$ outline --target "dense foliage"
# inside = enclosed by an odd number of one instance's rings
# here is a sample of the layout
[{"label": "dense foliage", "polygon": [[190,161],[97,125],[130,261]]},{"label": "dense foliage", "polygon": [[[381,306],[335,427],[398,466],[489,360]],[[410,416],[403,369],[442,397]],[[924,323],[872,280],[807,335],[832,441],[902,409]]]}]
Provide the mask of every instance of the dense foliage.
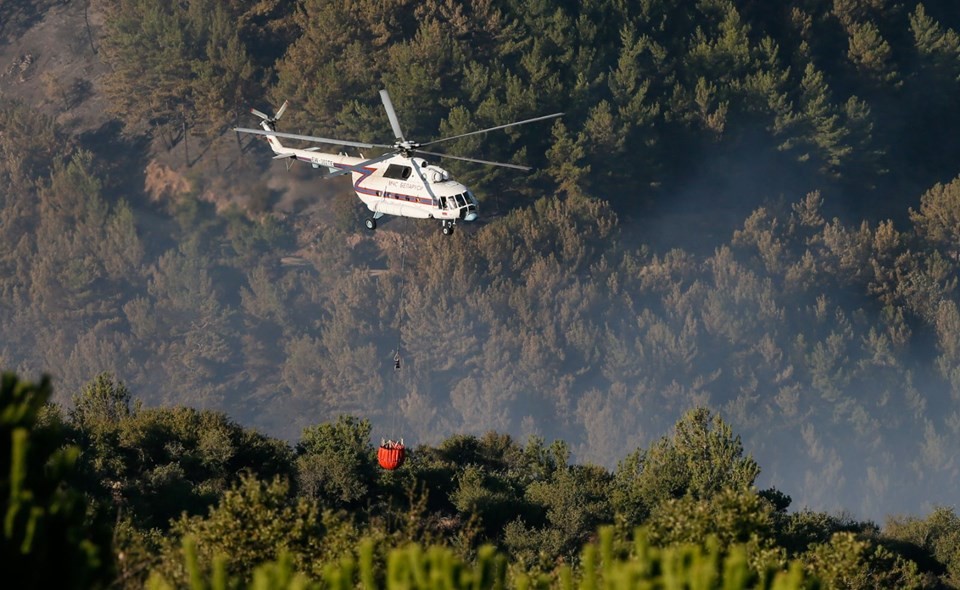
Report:
[{"label": "dense foliage", "polygon": [[67,484],[75,472],[80,452],[78,447],[64,444],[64,435],[56,421],[43,420],[42,414],[51,392],[50,380],[45,378],[38,384],[19,381],[14,374],[3,373],[0,389],[0,506],[3,516],[0,556],[7,584],[21,588],[59,587],[80,589],[102,587],[109,581],[111,558],[104,543],[106,530],[88,519],[86,498],[75,488]]},{"label": "dense foliage", "polygon": [[[957,161],[960,19],[949,2],[803,1],[773,4],[747,1],[535,2],[511,0],[343,2],[101,0],[93,4],[107,16],[97,42],[112,70],[102,87],[129,135],[149,133],[186,154],[185,187],[154,203],[136,173],[148,164],[135,149],[108,154],[64,136],[52,118],[0,96],[0,363],[26,374],[55,373],[65,403],[102,370],[116,374],[149,404],[213,408],[286,440],[342,414],[367,416],[371,433],[444,446],[453,433],[499,432],[565,439],[577,460],[612,466],[639,446],[650,450],[627,459],[634,467],[655,460],[676,479],[623,492],[623,503],[662,494],[658,505],[630,504],[636,518],[655,518],[677,486],[692,482],[713,494],[710,472],[688,474],[691,461],[651,444],[694,405],[719,410],[764,467],[761,483],[792,490],[802,505],[874,515],[955,501],[960,479],[954,451],[960,444],[960,309],[957,290],[960,184]],[[255,164],[270,158],[230,140],[207,144],[236,121],[245,106],[293,101],[281,125],[306,132],[380,141],[390,132],[375,91],[389,86],[404,128],[424,139],[562,109],[568,114],[557,124],[450,143],[450,152],[528,163],[541,170],[531,175],[450,164],[451,171],[476,189],[489,222],[445,240],[431,227],[398,221],[371,237],[339,218],[278,217],[265,212],[273,196]],[[141,410],[124,429],[88,443],[111,447],[98,474],[135,469],[130,506],[151,505],[135,526],[161,526],[182,507],[191,515],[232,484],[229,459],[176,459],[248,446],[243,465],[272,465],[289,450],[199,410]],[[372,487],[373,474],[346,481],[330,461],[330,449],[352,448],[350,438],[323,445],[305,437],[296,460],[263,475],[292,477],[317,500],[353,508]],[[567,550],[584,541],[595,521],[558,502],[507,529],[518,556],[540,534]],[[537,491],[506,484],[475,494],[468,488],[442,501],[495,514],[504,503],[544,501]],[[576,509],[609,516],[592,486],[605,475],[583,467],[585,482],[557,477],[583,498]],[[214,212],[209,195],[243,195],[260,207]],[[166,508],[182,472],[207,483]],[[154,465],[135,467],[138,452],[162,439]],[[402,371],[391,369],[399,339],[404,355]],[[742,465],[738,477],[752,484],[756,466]],[[484,482],[487,475],[471,471],[459,482]],[[282,262],[294,253],[307,265]]]},{"label": "dense foliage", "polygon": [[[49,394],[49,381],[33,386],[5,373],[0,408],[3,460],[0,487],[6,501],[3,550],[9,572],[27,588],[67,582],[77,587],[164,588],[174,587],[339,588],[451,588],[608,587],[771,588],[957,588],[956,556],[960,545],[960,518],[951,509],[939,508],[926,517],[893,518],[883,530],[874,524],[808,511],[788,512],[790,497],[775,489],[759,491],[753,484],[759,469],[724,420],[700,407],[686,413],[669,435],[624,459],[615,470],[569,462],[566,445],[558,441],[548,447],[535,436],[521,445],[505,434],[457,435],[434,447],[418,445],[403,468],[393,472],[379,470],[369,441],[369,422],[348,417],[306,428],[295,448],[238,427],[219,413],[178,408],[147,409],[133,402],[124,384],[103,373],[85,387],[68,416],[52,405],[41,406]],[[323,468],[343,482],[363,483],[351,495],[320,493],[315,479],[304,479],[303,459],[320,457]],[[358,453],[324,453],[347,444]],[[200,443],[190,447],[190,436],[200,435]]]}]

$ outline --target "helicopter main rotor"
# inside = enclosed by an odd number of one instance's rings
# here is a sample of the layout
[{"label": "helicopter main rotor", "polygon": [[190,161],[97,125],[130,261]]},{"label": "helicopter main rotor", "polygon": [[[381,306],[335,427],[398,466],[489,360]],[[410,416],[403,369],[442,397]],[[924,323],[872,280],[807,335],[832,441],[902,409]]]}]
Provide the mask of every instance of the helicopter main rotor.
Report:
[{"label": "helicopter main rotor", "polygon": [[397,141],[394,145],[396,152],[399,153],[405,157],[410,158],[417,152],[419,152],[420,143],[407,140]]},{"label": "helicopter main rotor", "polygon": [[[234,128],[236,132],[241,132],[321,143],[362,148],[380,148],[391,150],[387,153],[357,165],[358,168],[387,159],[392,156],[398,154],[410,160],[419,173],[419,168],[413,156],[420,154],[469,162],[529,171],[531,167],[508,163],[498,162],[422,150],[421,147],[457,139],[562,116],[562,112],[506,124],[420,143],[406,139],[403,133],[389,93],[386,89],[381,89],[380,96],[393,132],[397,141],[392,145],[344,140],[247,128]],[[272,119],[261,112],[253,110],[254,114],[272,124],[282,114],[286,107],[286,102]]]}]

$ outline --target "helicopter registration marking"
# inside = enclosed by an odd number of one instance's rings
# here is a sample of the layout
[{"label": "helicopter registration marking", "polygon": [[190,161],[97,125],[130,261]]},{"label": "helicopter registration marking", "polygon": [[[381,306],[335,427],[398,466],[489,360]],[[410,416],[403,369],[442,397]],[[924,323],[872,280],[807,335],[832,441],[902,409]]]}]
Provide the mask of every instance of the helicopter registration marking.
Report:
[{"label": "helicopter registration marking", "polygon": [[[372,176],[376,169],[368,167],[364,167],[361,173],[359,170],[354,172],[362,175],[354,183],[354,189],[359,195],[361,194],[393,200],[409,202],[433,206],[433,199],[382,190],[377,190],[363,186],[361,184]],[[386,184],[391,188],[414,190],[420,189],[418,185],[410,183],[406,183],[394,181],[390,181]],[[341,169],[347,168],[346,166],[338,163],[331,163],[331,166]],[[322,163],[319,165],[327,165]]]},{"label": "helicopter registration marking", "polygon": [[388,181],[387,184],[388,187],[393,188],[416,191],[421,187],[416,184],[404,182],[392,181]]}]

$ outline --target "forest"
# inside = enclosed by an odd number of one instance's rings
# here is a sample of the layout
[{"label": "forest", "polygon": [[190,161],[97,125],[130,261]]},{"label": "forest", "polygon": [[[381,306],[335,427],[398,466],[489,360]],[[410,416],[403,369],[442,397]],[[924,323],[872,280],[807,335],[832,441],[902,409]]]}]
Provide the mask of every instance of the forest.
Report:
[{"label": "forest", "polygon": [[[817,514],[810,529],[850,532],[849,544],[952,519],[960,480],[960,298],[957,291],[960,238],[960,15],[952,1],[824,0],[455,1],[89,0],[89,39],[74,44],[107,66],[102,78],[61,79],[24,68],[21,78],[45,79],[43,109],[17,97],[17,75],[0,76],[0,364],[30,382],[49,374],[65,430],[80,429],[75,400],[104,373],[134,392],[142,407],[108,420],[115,433],[98,442],[75,438],[81,463],[102,461],[81,493],[97,497],[115,485],[113,533],[130,546],[159,543],[184,511],[197,518],[246,494],[322,498],[328,475],[296,479],[310,440],[337,425],[371,441],[402,437],[428,457],[461,444],[494,446],[496,469],[524,473],[534,468],[504,457],[531,452],[598,487],[595,511],[570,538],[544,527],[553,497],[547,487],[499,481],[479,465],[457,477],[485,489],[427,510],[472,531],[509,552],[511,563],[532,564],[545,544],[570,557],[620,510],[604,487],[700,408],[739,434],[744,452],[761,466],[746,485],[789,492],[793,517]],[[306,166],[286,171],[261,142],[232,133],[233,126],[252,126],[251,106],[267,112],[290,100],[281,130],[365,141],[387,141],[391,131],[376,93],[388,87],[404,129],[426,140],[562,110],[562,120],[449,142],[449,153],[533,166],[531,174],[446,161],[442,163],[480,198],[481,221],[447,238],[431,224],[397,219],[370,234],[348,182],[325,181]],[[203,420],[223,421],[257,451],[210,484],[184,475],[199,458],[176,458]],[[0,4],[0,43],[10,43],[56,3]],[[64,116],[101,98],[107,107],[102,128],[73,134]],[[515,506],[517,497],[536,505],[533,516],[496,523],[471,503]],[[276,510],[372,509],[369,490],[331,504],[284,504]],[[170,456],[148,460],[138,420],[169,421],[151,441]],[[144,480],[114,480],[118,453],[141,457]],[[650,524],[653,492],[633,480],[641,506],[623,522]],[[184,497],[148,491],[168,480],[200,487]],[[420,476],[374,474],[379,486],[409,487]],[[363,536],[338,520],[326,525],[349,545]],[[788,559],[797,558],[813,544],[777,540]],[[935,578],[957,584],[934,566],[905,556]],[[526,441],[565,441],[557,454]],[[758,503],[766,497],[754,492],[722,501]],[[680,486],[675,502],[703,501]],[[895,532],[859,524],[889,519]],[[156,189],[157,169],[177,181]],[[194,441],[211,454],[224,441]],[[377,524],[368,530],[393,531],[398,523]],[[246,468],[258,479],[235,479]]]},{"label": "forest", "polygon": [[19,588],[227,588],[410,589],[585,588],[797,589],[960,588],[960,519],[952,509],[938,508],[925,517],[892,517],[882,529],[872,522],[803,509],[790,512],[791,496],[774,488],[758,490],[755,484],[760,468],[728,424],[705,407],[685,412],[668,435],[624,457],[615,470],[570,462],[568,445],[532,437],[523,445],[505,434],[453,435],[435,446],[418,445],[402,468],[392,472],[377,467],[369,421],[346,416],[305,429],[295,446],[243,427],[219,412],[178,407],[145,408],[123,383],[103,373],[84,386],[68,410],[52,402],[49,377],[33,384],[5,372],[0,391],[0,495],[5,511],[0,549],[6,581]]}]

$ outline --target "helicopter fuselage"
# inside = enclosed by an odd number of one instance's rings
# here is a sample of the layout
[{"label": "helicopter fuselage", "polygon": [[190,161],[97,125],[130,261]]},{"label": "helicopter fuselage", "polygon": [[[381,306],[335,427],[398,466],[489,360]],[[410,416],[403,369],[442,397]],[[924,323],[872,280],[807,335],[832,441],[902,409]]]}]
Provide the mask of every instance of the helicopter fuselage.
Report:
[{"label": "helicopter fuselage", "polygon": [[[493,161],[423,149],[447,141],[560,117],[564,113],[555,113],[436,139],[422,143],[405,137],[387,89],[381,89],[380,96],[396,142],[392,145],[278,132],[275,125],[288,107],[286,100],[272,117],[251,107],[250,112],[261,119],[262,130],[236,127],[234,131],[265,136],[277,159],[295,159],[329,171],[328,177],[352,174],[354,192],[373,214],[364,221],[366,228],[374,230],[380,217],[387,215],[440,220],[443,234],[450,235],[457,221],[475,221],[479,213],[479,202],[464,185],[452,179],[447,171],[428,162],[417,154],[527,171],[531,167],[518,164]],[[319,147],[307,148],[289,148],[279,141],[280,137],[316,143],[365,149],[375,148],[386,150],[382,154],[368,159],[348,156],[344,153],[321,152]]]},{"label": "helicopter fuselage", "polygon": [[[416,156],[410,157],[399,154],[373,164],[363,165],[368,158],[322,152],[317,148],[294,148],[283,146],[276,136],[265,136],[277,159],[295,159],[333,174],[349,172],[352,177],[353,189],[358,197],[373,214],[373,220],[388,215],[425,219],[437,219],[443,222],[445,228],[461,221],[473,221],[477,219],[479,210],[477,199],[463,184],[451,178],[447,171]],[[262,127],[268,131],[275,131],[268,122],[263,122]],[[416,167],[410,161],[415,159]]]}]

